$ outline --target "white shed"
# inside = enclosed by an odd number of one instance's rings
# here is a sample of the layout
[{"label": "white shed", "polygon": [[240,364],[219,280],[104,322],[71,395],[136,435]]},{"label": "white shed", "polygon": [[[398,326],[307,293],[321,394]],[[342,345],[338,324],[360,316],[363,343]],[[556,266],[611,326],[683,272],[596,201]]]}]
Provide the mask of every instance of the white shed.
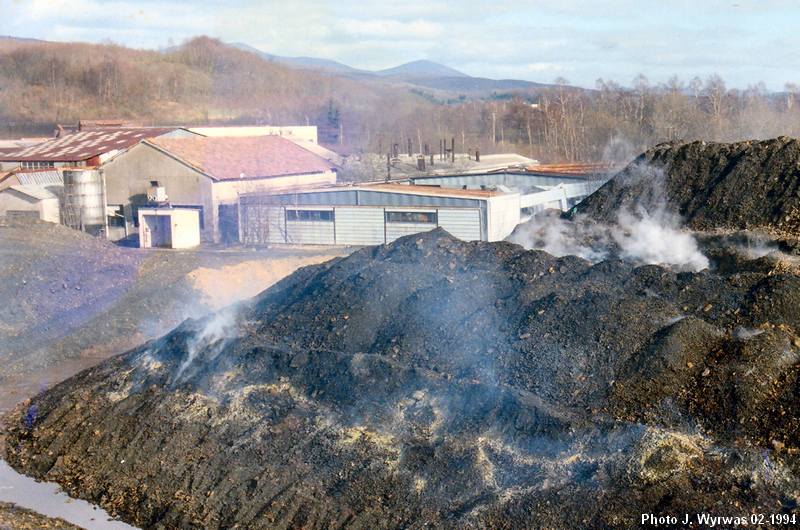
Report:
[{"label": "white shed", "polygon": [[27,217],[53,223],[60,223],[60,211],[59,198],[43,186],[31,185],[13,185],[0,191],[0,216],[13,217]]},{"label": "white shed", "polygon": [[183,249],[197,247],[200,243],[200,223],[199,212],[195,209],[165,207],[161,208],[142,208],[138,209],[139,233],[139,243],[141,248],[162,248]]}]

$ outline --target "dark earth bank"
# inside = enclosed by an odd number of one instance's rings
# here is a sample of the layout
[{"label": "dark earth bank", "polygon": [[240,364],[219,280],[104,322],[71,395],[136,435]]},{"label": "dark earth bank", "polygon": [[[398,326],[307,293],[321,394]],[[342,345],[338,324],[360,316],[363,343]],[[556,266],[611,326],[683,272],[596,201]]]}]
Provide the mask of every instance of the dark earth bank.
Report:
[{"label": "dark earth bank", "polygon": [[558,258],[509,243],[465,243],[438,229],[298,271],[250,301],[203,320],[187,320],[168,335],[83,372],[17,407],[7,419],[6,459],[18,471],[51,481],[142,528],[614,528],[639,526],[641,513],[743,515],[759,512],[797,514],[800,495],[800,402],[798,398],[800,278],[775,255],[743,256],[697,273],[611,259],[595,264],[573,256]]}]

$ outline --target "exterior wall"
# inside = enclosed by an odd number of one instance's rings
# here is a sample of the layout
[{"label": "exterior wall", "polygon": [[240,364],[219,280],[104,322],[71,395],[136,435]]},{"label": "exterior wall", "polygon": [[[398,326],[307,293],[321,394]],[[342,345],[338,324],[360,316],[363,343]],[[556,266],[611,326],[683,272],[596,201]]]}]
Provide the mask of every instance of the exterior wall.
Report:
[{"label": "exterior wall", "polygon": [[40,215],[40,219],[44,221],[58,224],[60,221],[60,206],[59,201],[56,197],[52,199],[46,199],[39,202],[40,206],[39,211]]},{"label": "exterior wall", "polygon": [[134,205],[144,203],[151,181],[158,181],[166,190],[170,203],[174,206],[184,206],[195,205],[203,207],[203,228],[201,232],[201,238],[206,241],[214,241],[216,215],[212,192],[212,182],[208,177],[146,144],[140,143],[106,163],[102,168],[105,180],[106,202],[109,206],[122,205],[129,233],[135,233],[136,229],[133,222]]},{"label": "exterior wall", "polygon": [[[429,231],[437,228],[437,223],[393,222],[385,222],[386,243],[391,242],[401,237],[417,233]],[[385,212],[400,211],[405,212],[409,211],[426,212],[431,212],[436,213],[435,209],[387,208]]]},{"label": "exterior wall", "polygon": [[59,224],[60,218],[59,203],[57,198],[46,199],[38,200],[26,195],[9,189],[0,192],[0,216],[5,216],[9,212],[35,212],[40,220]]},{"label": "exterior wall", "polygon": [[465,241],[482,240],[482,231],[480,210],[476,209],[438,209],[438,225],[446,230],[453,235]]},{"label": "exterior wall", "polygon": [[292,243],[316,245],[335,245],[335,235],[334,222],[330,221],[286,221],[286,238],[288,243]]},{"label": "exterior wall", "polygon": [[217,127],[193,127],[188,130],[192,132],[203,136],[214,137],[238,137],[261,136],[270,136],[275,135],[297,140],[309,141],[315,144],[318,143],[317,126],[219,126]]},{"label": "exterior wall", "polygon": [[[366,206],[290,206],[242,203],[239,207],[242,221],[241,231],[243,243],[251,245],[278,244],[371,245],[388,243],[403,236],[428,231],[440,226],[455,236],[465,240],[485,240],[486,227],[482,225],[481,208],[429,208]],[[393,211],[436,212],[437,223],[386,222],[386,212]],[[295,210],[333,210],[333,221],[289,221],[286,216],[286,209]]]},{"label": "exterior wall", "polygon": [[166,219],[171,231],[171,248],[178,249],[183,249],[197,247],[200,243],[199,214],[198,210],[167,208],[142,208],[138,209],[140,237],[140,246],[145,248],[150,247],[150,238],[141,232],[147,230],[146,217],[161,217]]},{"label": "exterior wall", "polygon": [[356,207],[335,207],[336,239],[338,244],[347,245],[370,245],[381,244],[385,243],[384,215],[384,209],[377,207]]},{"label": "exterior wall", "polygon": [[[213,230],[212,241],[220,241],[218,217],[219,204],[238,204],[240,194],[255,193],[267,193],[282,192],[307,186],[336,184],[336,173],[332,171],[316,173],[254,179],[219,181],[211,183],[212,193],[211,208],[207,226],[211,226]],[[166,190],[169,196],[169,189]]]},{"label": "exterior wall", "polygon": [[487,226],[486,241],[502,241],[511,234],[514,229],[520,222],[521,217],[520,206],[520,196],[517,194],[510,194],[491,197],[488,199],[487,218]]}]

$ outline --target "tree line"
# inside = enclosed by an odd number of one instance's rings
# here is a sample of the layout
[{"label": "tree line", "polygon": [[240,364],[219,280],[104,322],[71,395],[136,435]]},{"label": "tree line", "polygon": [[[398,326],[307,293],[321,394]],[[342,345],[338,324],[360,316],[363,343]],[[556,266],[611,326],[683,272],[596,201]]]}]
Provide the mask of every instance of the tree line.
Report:
[{"label": "tree line", "polygon": [[551,85],[520,92],[498,93],[479,98],[368,79],[352,79],[334,74],[289,68],[206,37],[199,37],[163,52],[130,49],[112,44],[48,43],[22,43],[0,47],[0,123],[70,123],[82,118],[126,118],[148,124],[180,124],[231,123],[319,125],[321,140],[349,151],[388,153],[396,143],[405,152],[410,139],[413,152],[438,151],[440,140],[455,141],[457,152],[516,152],[545,162],[622,160],[662,141],[700,139],[722,141],[800,134],[800,87],[788,82],[781,93],[769,92],[761,82],[744,89],[730,89],[718,75],[682,80],[677,77],[656,85],[640,74],[626,86],[600,78],[593,89],[577,89],[560,77]]}]

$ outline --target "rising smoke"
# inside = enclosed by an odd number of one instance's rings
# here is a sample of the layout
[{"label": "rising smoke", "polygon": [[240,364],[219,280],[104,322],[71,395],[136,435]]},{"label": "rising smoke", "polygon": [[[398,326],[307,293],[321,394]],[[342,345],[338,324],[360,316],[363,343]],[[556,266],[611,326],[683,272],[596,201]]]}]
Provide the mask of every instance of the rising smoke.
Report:
[{"label": "rising smoke", "polygon": [[530,249],[541,249],[555,256],[575,255],[593,262],[615,257],[642,264],[657,264],[674,266],[680,269],[698,271],[709,267],[709,260],[701,251],[693,232],[683,229],[680,217],[669,209],[664,190],[664,173],[659,169],[642,165],[632,178],[646,180],[649,188],[648,195],[656,198],[656,206],[648,209],[638,206],[630,210],[620,209],[614,224],[603,224],[579,215],[570,220],[550,215],[532,218],[529,222],[519,226],[509,240]]},{"label": "rising smoke", "polygon": [[242,330],[237,324],[237,317],[239,313],[238,305],[232,305],[218,311],[202,321],[199,328],[186,343],[186,357],[176,371],[173,381],[178,382],[183,374],[189,369],[198,358],[198,354],[202,353],[202,362],[208,362],[214,360],[223,350],[229,341],[241,336]]}]

